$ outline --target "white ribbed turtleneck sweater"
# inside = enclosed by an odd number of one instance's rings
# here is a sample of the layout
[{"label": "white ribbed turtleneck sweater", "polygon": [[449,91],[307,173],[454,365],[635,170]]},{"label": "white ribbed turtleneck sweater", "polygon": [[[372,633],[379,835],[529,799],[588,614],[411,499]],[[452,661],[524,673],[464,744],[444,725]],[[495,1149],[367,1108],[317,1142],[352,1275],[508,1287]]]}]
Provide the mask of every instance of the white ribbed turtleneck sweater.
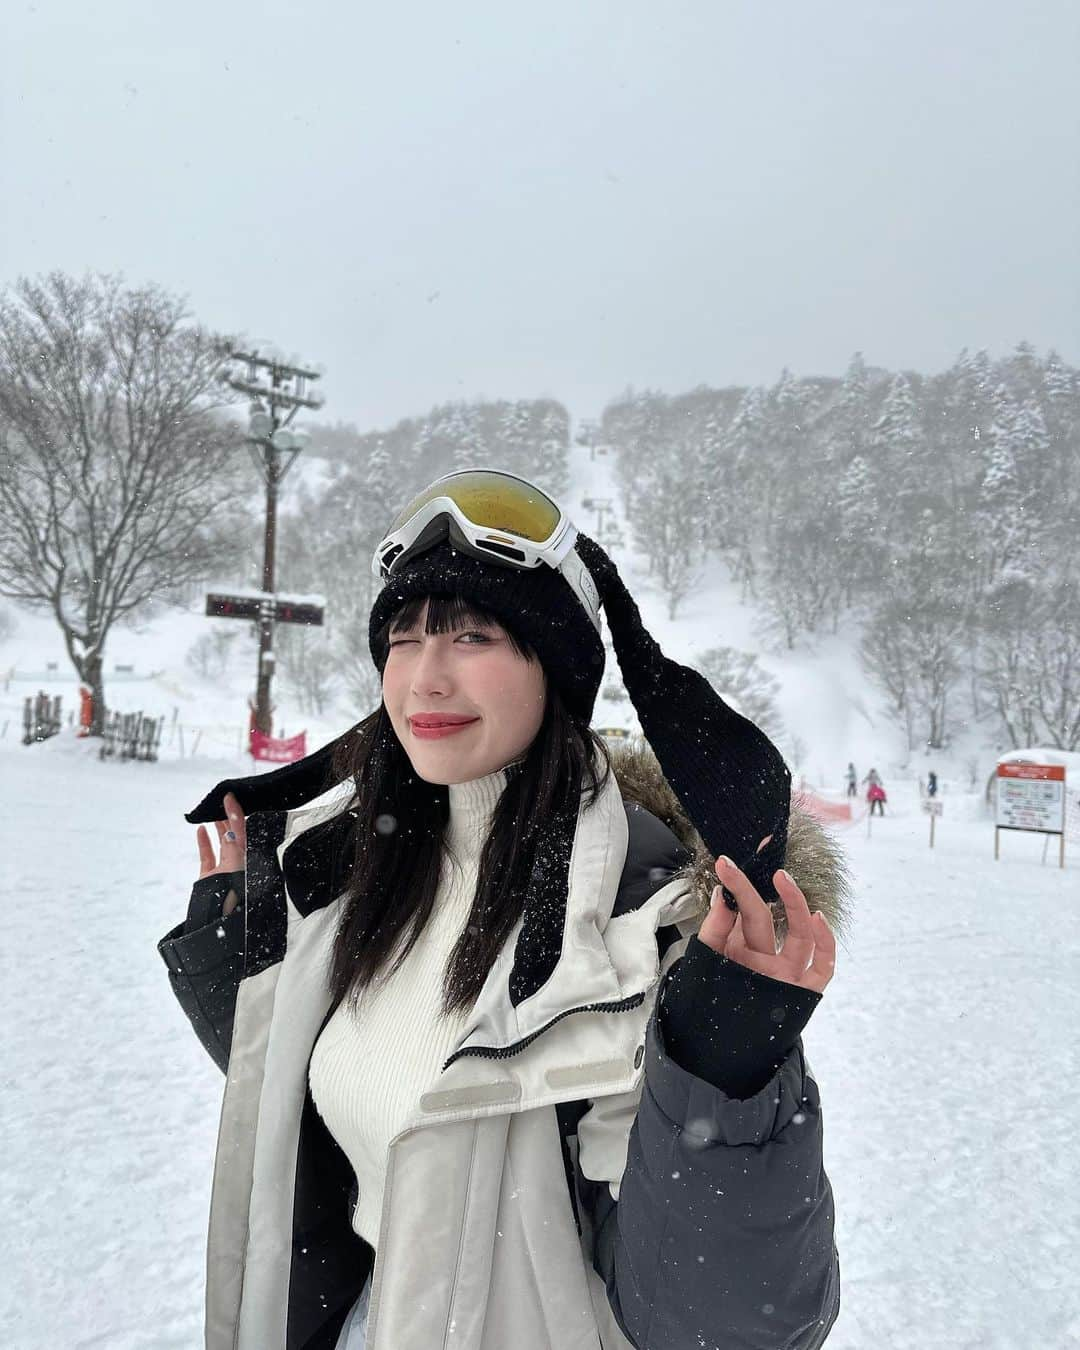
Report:
[{"label": "white ribbed turtleneck sweater", "polygon": [[355,1015],[346,1000],[339,1004],[315,1044],[309,1065],[309,1082],[316,1107],[355,1171],[360,1196],[352,1219],[355,1230],[373,1246],[377,1243],[389,1142],[416,1111],[420,1099],[465,1031],[469,1011],[448,1015],[442,1012],[443,981],[448,959],[464,927],[475,896],[480,852],[490,828],[491,817],[508,778],[503,768],[481,778],[449,786],[449,816],[445,838],[460,866],[451,863],[444,848],[433,912],[411,952],[391,978],[382,978],[363,992]]}]

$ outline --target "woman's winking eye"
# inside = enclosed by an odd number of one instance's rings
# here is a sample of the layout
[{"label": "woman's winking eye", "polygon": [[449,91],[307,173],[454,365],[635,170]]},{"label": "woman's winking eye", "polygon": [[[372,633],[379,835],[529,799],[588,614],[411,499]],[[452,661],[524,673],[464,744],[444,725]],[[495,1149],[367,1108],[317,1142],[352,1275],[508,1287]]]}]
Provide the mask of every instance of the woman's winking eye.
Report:
[{"label": "woman's winking eye", "polygon": [[[486,644],[492,640],[490,635],[477,630],[469,630],[460,634],[459,637],[478,637]],[[388,646],[392,649],[396,646],[408,642],[416,641],[417,639],[408,638],[404,639],[391,640]],[[475,645],[470,642],[468,645]]]}]

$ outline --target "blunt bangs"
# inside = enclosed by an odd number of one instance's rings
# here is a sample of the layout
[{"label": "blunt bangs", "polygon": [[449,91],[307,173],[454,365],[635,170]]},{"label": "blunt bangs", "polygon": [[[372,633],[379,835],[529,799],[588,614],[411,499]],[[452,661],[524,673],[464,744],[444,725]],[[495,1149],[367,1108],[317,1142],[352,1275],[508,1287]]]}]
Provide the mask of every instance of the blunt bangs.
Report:
[{"label": "blunt bangs", "polygon": [[516,635],[510,627],[487,610],[459,593],[436,593],[429,596],[423,595],[413,596],[406,600],[392,616],[387,627],[387,633],[399,633],[412,630],[416,624],[426,601],[430,601],[424,631],[430,636],[472,627],[489,630],[500,629],[505,633],[514,650],[527,661],[535,660],[535,651],[529,643]]}]

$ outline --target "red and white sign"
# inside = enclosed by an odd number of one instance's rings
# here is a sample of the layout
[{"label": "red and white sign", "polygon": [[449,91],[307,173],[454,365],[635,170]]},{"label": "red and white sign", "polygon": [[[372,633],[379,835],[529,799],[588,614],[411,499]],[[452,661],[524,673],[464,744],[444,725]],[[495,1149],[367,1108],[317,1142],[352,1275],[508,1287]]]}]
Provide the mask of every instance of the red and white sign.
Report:
[{"label": "red and white sign", "polygon": [[1060,834],[1064,831],[1065,766],[1008,762],[997,766],[997,798],[996,827],[1001,828]]},{"label": "red and white sign", "polygon": [[275,738],[267,735],[252,727],[250,732],[251,754],[254,759],[279,763],[289,763],[302,758],[306,755],[306,731],[288,738]]}]

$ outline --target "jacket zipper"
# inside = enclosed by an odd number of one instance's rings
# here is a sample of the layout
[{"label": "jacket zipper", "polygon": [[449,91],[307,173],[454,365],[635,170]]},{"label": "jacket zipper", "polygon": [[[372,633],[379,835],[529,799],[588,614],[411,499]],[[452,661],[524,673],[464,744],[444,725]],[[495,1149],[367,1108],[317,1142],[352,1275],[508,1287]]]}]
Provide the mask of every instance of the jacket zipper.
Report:
[{"label": "jacket zipper", "polygon": [[465,1047],[454,1052],[443,1065],[443,1073],[458,1059],[467,1055],[496,1060],[506,1059],[522,1051],[540,1036],[566,1017],[576,1013],[593,1012],[618,1013],[637,1007],[644,1001],[645,993],[641,992],[613,1002],[588,1004],[565,1010],[539,1029],[512,1045],[503,1048],[489,1047]]}]

